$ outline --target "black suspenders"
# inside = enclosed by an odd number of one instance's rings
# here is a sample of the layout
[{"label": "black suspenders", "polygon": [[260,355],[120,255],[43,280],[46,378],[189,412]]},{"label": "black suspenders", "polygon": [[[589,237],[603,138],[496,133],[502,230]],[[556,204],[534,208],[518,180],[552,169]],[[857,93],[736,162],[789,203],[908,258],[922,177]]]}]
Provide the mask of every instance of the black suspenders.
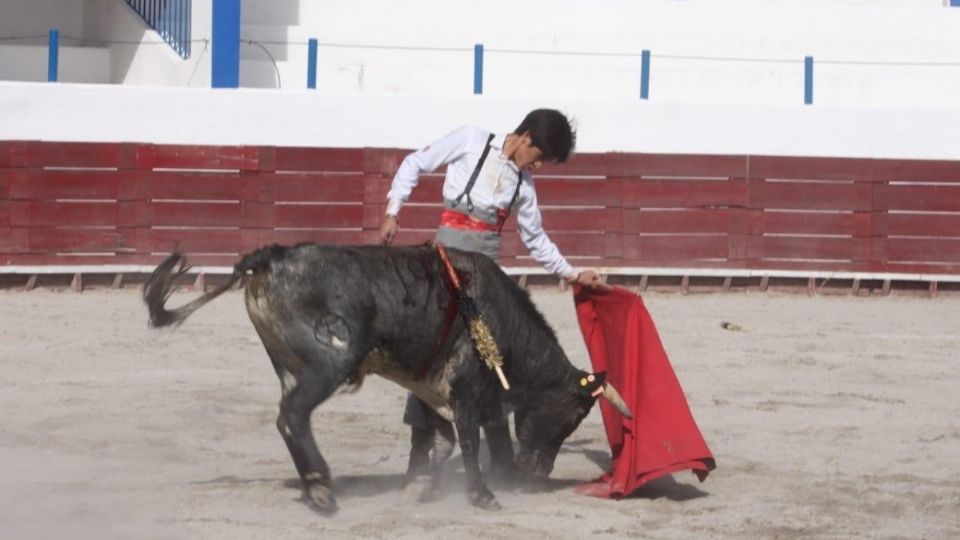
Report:
[{"label": "black suspenders", "polygon": [[[474,208],[470,194],[490,150],[494,134],[490,134],[485,147],[477,164],[464,190],[452,203],[453,208],[458,206],[463,198],[466,197],[467,207],[468,212],[472,212]],[[518,181],[510,202],[506,209],[497,209],[498,223],[497,233],[499,233],[510,214],[519,194],[522,182],[522,171],[518,171]]]},{"label": "black suspenders", "polygon": [[486,145],[476,166],[463,192],[453,201],[452,206],[457,207],[463,198],[466,197],[468,212],[472,212],[474,208],[470,194],[471,191],[478,177],[486,158],[489,153],[494,134],[491,133],[488,138]]}]

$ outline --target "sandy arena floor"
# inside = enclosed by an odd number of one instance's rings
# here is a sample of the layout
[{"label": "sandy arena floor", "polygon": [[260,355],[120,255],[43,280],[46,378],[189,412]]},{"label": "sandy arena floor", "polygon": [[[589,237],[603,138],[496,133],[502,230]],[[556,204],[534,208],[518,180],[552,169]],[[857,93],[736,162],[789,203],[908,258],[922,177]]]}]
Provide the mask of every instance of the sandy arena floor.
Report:
[{"label": "sandy arena floor", "polygon": [[[491,484],[505,510],[487,513],[466,504],[459,451],[450,461],[446,495],[438,502],[419,506],[402,487],[409,437],[400,420],[405,391],[374,376],[358,394],[337,394],[313,416],[318,442],[333,470],[340,512],[333,518],[318,517],[300,502],[295,470],[274,425],[280,387],[246,315],[240,292],[231,292],[211,303],[174,331],[149,330],[138,289],[117,290],[0,292],[0,537],[13,539],[200,538],[244,539],[331,538],[522,538],[526,539],[595,538],[960,538],[960,299],[819,297],[771,293],[698,294],[650,293],[645,298],[700,427],[719,466],[703,485],[688,471],[660,481],[625,501],[599,500],[575,494],[571,487],[599,475],[610,460],[597,408],[567,442],[558,459],[550,492],[532,494]],[[588,366],[569,292],[538,288],[533,293],[576,365]],[[743,325],[743,333],[720,329],[723,320]],[[192,294],[177,294],[171,304],[179,305]]]}]

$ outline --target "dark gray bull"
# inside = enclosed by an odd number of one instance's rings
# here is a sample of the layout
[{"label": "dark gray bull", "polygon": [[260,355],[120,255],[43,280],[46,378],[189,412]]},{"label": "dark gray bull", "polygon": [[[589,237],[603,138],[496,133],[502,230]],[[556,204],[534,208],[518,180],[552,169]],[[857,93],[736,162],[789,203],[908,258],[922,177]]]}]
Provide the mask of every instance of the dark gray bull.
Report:
[{"label": "dark gray bull", "polygon": [[[477,357],[464,324],[457,318],[445,340],[440,338],[446,324],[451,297],[440,258],[432,248],[345,247],[304,245],[293,247],[272,246],[247,254],[236,264],[228,282],[177,309],[167,310],[164,305],[172,291],[174,280],[186,271],[184,256],[174,253],[156,268],[143,291],[153,327],[175,325],[246,276],[246,307],[281,382],[282,394],[277,425],[302,480],[305,501],[316,510],[327,514],[336,510],[329,468],[314,440],[310,422],[311,411],[345,383],[359,384],[366,373],[375,373],[404,386],[433,407],[443,417],[454,422],[462,453],[470,503],[483,508],[496,509],[499,505],[481,477],[478,459],[479,423],[485,406],[503,400],[514,407],[519,469],[538,478],[549,475],[561,444],[588,414],[598,394],[607,398],[626,415],[630,413],[612,387],[604,384],[602,374],[594,376],[573,367],[559,345],[555,335],[526,293],[486,256],[450,249],[449,258],[465,279],[466,292],[477,301],[504,358],[504,371],[512,389],[505,393],[494,373]],[[437,474],[450,452],[434,452],[431,470]]]}]

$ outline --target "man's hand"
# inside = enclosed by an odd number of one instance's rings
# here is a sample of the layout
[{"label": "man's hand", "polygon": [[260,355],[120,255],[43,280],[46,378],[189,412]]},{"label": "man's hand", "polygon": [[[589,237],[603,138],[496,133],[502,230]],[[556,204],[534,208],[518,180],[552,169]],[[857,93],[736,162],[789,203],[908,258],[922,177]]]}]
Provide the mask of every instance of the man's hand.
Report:
[{"label": "man's hand", "polygon": [[604,282],[599,274],[592,270],[585,270],[579,273],[574,282],[581,285],[593,288],[608,288],[609,286]]},{"label": "man's hand", "polygon": [[380,240],[382,245],[391,245],[399,229],[397,216],[391,215],[385,215],[380,230]]}]

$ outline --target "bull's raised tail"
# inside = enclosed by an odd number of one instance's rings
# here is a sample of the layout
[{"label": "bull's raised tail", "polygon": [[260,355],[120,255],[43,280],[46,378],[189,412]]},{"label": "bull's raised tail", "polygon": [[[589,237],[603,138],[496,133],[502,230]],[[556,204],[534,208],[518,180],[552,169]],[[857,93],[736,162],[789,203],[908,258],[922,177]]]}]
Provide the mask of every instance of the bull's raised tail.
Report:
[{"label": "bull's raised tail", "polygon": [[191,269],[186,263],[186,257],[177,250],[158,265],[143,288],[143,298],[149,309],[149,324],[154,327],[162,327],[180,324],[195,311],[227,290],[239,281],[246,272],[262,272],[269,268],[270,261],[285,248],[278,246],[272,246],[255,251],[245,256],[236,264],[227,282],[178,308],[169,311],[165,305],[173,291],[175,280]]}]

